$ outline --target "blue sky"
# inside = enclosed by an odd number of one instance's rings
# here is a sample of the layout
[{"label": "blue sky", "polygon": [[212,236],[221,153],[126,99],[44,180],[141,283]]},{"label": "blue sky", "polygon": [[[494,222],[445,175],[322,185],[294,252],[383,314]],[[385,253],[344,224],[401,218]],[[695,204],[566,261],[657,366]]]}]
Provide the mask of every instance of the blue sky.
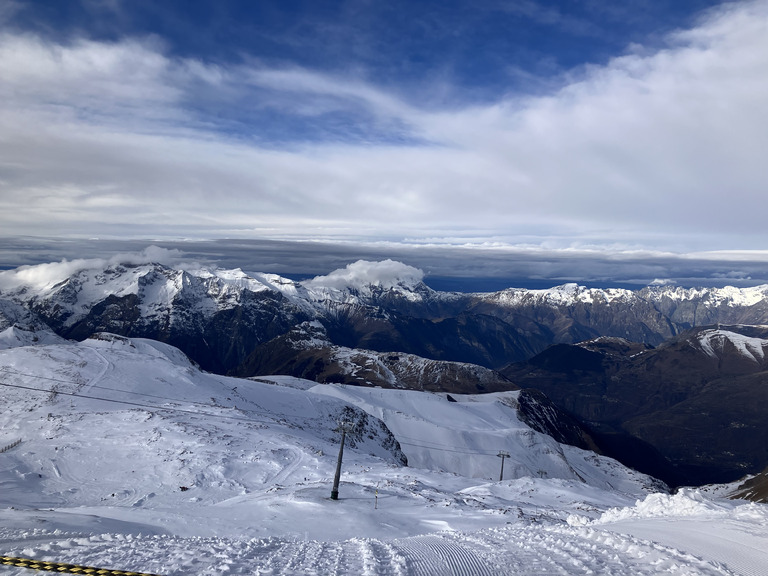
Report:
[{"label": "blue sky", "polygon": [[0,229],[18,253],[18,238],[32,238],[34,246],[54,242],[65,257],[67,241],[156,241],[248,241],[321,242],[342,254],[436,254],[444,261],[464,253],[489,262],[488,275],[516,278],[529,274],[538,280],[723,282],[748,283],[763,279],[768,257],[764,207],[768,137],[768,1],[733,2],[628,0],[443,2],[285,1],[0,0]]}]

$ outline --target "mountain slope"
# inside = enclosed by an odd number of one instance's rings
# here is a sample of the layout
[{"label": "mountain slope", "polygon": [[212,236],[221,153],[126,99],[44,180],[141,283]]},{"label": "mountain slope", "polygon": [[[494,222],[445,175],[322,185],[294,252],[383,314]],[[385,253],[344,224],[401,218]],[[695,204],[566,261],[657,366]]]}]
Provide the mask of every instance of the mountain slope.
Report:
[{"label": "mountain slope", "polygon": [[[504,477],[543,476],[583,484],[586,492],[614,487],[619,493],[637,495],[661,487],[654,480],[625,469],[615,461],[560,443],[526,425],[519,417],[516,393],[459,397],[459,402],[426,392],[320,385],[281,376],[258,382],[201,373],[180,351],[160,342],[101,333],[83,342],[0,350],[0,391],[7,409],[0,417],[3,446],[21,438],[21,445],[3,454],[0,475],[3,500],[16,506],[80,507],[82,512],[97,508],[114,519],[146,523],[148,509],[167,516],[171,524],[213,506],[213,526],[225,526],[227,511],[242,506],[263,514],[263,500],[290,482],[298,506],[329,490],[338,442],[338,420],[355,422],[348,435],[348,470],[362,465],[387,482],[414,474],[424,482],[436,482],[403,465],[461,475],[465,480],[449,481],[448,485],[476,486],[478,482],[467,479],[494,477],[500,461],[491,450],[505,449],[511,454]],[[345,479],[356,492],[355,471]],[[454,459],[455,450],[475,453]]]},{"label": "mountain slope", "polygon": [[[155,341],[100,334],[85,341],[0,349],[0,391],[6,409],[0,415],[0,447],[15,444],[0,455],[0,544],[4,554],[114,569],[159,573],[167,576],[268,573],[362,574],[423,573],[494,574],[513,572],[652,574],[663,572],[705,575],[754,572],[766,562],[766,511],[751,504],[706,499],[689,491],[667,498],[651,478],[628,470],[613,460],[560,444],[526,426],[519,417],[520,392],[458,396],[451,403],[444,394],[317,384],[289,377],[270,377],[270,384],[203,373],[178,350]],[[338,502],[329,498],[338,447],[338,418],[355,421],[344,456]],[[500,448],[509,451],[502,482],[497,481]],[[5,565],[8,575],[22,576],[27,569]],[[654,538],[628,536],[653,528]],[[736,554],[732,537],[741,534]]]},{"label": "mountain slope", "polygon": [[654,349],[645,348],[619,341],[601,339],[572,346],[562,345],[550,349],[527,362],[506,367],[502,372],[519,386],[539,389],[589,428],[603,450],[648,473],[652,473],[673,485],[729,482],[749,473],[756,473],[768,465],[768,425],[764,408],[768,399],[768,364],[765,353],[768,348],[768,327],[736,325],[694,329]]}]

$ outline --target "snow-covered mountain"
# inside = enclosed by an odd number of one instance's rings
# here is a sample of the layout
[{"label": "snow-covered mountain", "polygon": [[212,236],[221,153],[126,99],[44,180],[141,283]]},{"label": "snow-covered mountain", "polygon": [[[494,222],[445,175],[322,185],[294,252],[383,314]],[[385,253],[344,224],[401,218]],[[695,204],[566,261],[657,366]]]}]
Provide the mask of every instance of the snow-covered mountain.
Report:
[{"label": "snow-covered mountain", "polygon": [[220,373],[243,372],[242,365],[257,346],[285,334],[304,321],[321,321],[333,345],[383,352],[400,352],[437,360],[471,363],[494,369],[530,358],[555,343],[574,343],[603,336],[619,337],[655,345],[697,326],[723,324],[768,324],[768,286],[750,288],[692,289],[652,287],[636,291],[613,289],[591,289],[569,284],[547,290],[510,289],[488,294],[464,294],[437,292],[424,285],[421,271],[395,261],[359,262],[309,281],[297,282],[271,274],[247,274],[240,270],[224,270],[191,264],[149,262],[135,256],[111,261],[81,261],[25,267],[0,273],[0,300],[11,301],[34,313],[62,337],[81,340],[98,331],[159,340],[176,345],[206,369]]},{"label": "snow-covered mountain", "polygon": [[[691,492],[665,497],[661,484],[608,458],[561,443],[527,426],[519,417],[520,392],[454,396],[415,391],[326,385],[284,376],[267,377],[258,382],[202,372],[177,349],[156,341],[100,333],[82,342],[22,345],[0,350],[0,389],[5,406],[0,419],[0,456],[0,541],[4,555],[174,576],[185,574],[415,574],[656,573],[731,574],[768,563],[768,511],[761,505],[726,501]],[[338,420],[353,421],[344,455],[339,501],[329,499],[338,448]],[[26,569],[4,566],[4,573],[22,575]],[[501,449],[508,453],[500,482]],[[697,539],[685,536],[695,522]],[[646,535],[655,528],[655,543]]]},{"label": "snow-covered mountain", "polygon": [[17,303],[6,300],[0,300],[0,349],[10,348],[39,343],[46,344],[62,343],[66,340],[54,333],[46,324],[41,321],[32,313]]}]

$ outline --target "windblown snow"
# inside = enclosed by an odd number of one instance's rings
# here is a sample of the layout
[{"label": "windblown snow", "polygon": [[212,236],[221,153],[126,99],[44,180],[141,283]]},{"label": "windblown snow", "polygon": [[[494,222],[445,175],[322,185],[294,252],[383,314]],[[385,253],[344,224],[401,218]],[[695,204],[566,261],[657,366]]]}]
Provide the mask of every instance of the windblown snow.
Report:
[{"label": "windblown snow", "polygon": [[[768,563],[768,512],[764,505],[728,501],[688,491],[668,496],[658,483],[611,460],[559,443],[527,427],[516,417],[516,392],[456,397],[412,391],[321,385],[288,377],[242,380],[200,372],[178,349],[152,341],[100,334],[81,343],[20,340],[0,351],[0,383],[5,409],[0,416],[0,451],[0,486],[0,554],[167,575],[288,574],[422,575],[427,574],[765,574]],[[340,419],[354,424],[347,435],[338,501],[329,499],[338,452]],[[0,573],[22,575],[27,569],[4,566]],[[509,453],[500,482],[500,449]]]}]

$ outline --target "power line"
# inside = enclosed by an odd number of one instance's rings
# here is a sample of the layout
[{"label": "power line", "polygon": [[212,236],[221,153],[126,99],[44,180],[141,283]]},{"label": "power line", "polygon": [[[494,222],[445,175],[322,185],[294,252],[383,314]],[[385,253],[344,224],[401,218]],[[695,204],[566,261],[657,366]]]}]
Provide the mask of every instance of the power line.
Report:
[{"label": "power line", "polygon": [[[48,390],[15,384],[4,383],[0,382],[0,386],[23,389],[46,394],[58,394],[75,397],[144,408],[151,410],[175,412],[200,416],[207,416],[235,421],[273,424],[277,418],[266,420],[191,410],[173,407],[166,407],[125,400],[120,400],[89,395],[73,392],[65,392],[53,389]],[[395,437],[399,444],[431,450],[471,455],[497,455],[497,452],[491,452],[479,450],[462,450],[441,444],[401,435]],[[94,388],[152,398],[162,399],[179,403],[179,399],[144,393],[105,387],[96,385],[89,385]],[[19,372],[3,367],[1,371],[9,374],[75,385],[73,381]],[[208,408],[227,408],[212,404],[192,401],[186,403]],[[275,413],[275,417],[288,416],[287,414]],[[416,440],[423,443],[410,442],[402,439]]]},{"label": "power line", "polygon": [[[94,384],[82,384],[88,387],[129,394],[150,398],[154,398],[166,400],[173,402],[182,402],[179,398],[168,397],[110,387],[101,386]],[[278,420],[280,416],[287,419],[294,415],[283,412],[279,412],[268,410],[255,401],[245,397],[235,386],[228,391],[232,394],[240,398],[245,402],[273,415],[271,419]],[[0,367],[0,374],[5,373],[41,380],[49,380],[55,382],[77,386],[79,385],[71,380],[67,380],[45,376],[41,376],[12,370],[7,367]],[[227,408],[227,406],[189,400],[182,400],[188,404],[196,405],[208,408]],[[64,393],[53,389],[51,392]],[[169,410],[172,408],[160,408],[165,410]],[[260,420],[254,420],[260,422],[267,422]],[[78,395],[76,394],[70,393],[70,395]]]},{"label": "power line", "polygon": [[[412,442],[402,441],[396,437],[401,445],[408,445],[427,449],[474,455],[496,455],[496,452],[491,452],[479,450],[461,450],[454,448],[452,448],[446,445],[436,443],[428,442],[424,444],[419,444]],[[410,438],[406,436],[400,436],[400,438]],[[431,446],[426,444],[432,444]],[[412,439],[415,440],[419,439]]]},{"label": "power line", "polygon": [[[88,388],[96,388],[104,390],[152,398],[162,399],[174,402],[179,402],[179,398],[174,398],[146,393],[101,386],[94,384],[87,384]],[[10,374],[43,380],[47,380],[67,384],[77,385],[73,380],[66,380],[20,372],[3,367],[0,370]],[[223,407],[209,403],[186,400],[187,403],[206,407],[217,408]],[[62,393],[57,391],[57,393]]]},{"label": "power line", "polygon": [[[252,422],[270,424],[275,421],[262,420],[255,418],[249,418],[220,414],[199,411],[187,410],[181,408],[160,406],[147,404],[125,400],[120,400],[101,397],[70,392],[65,392],[53,389],[42,389],[16,384],[9,384],[0,382],[0,386],[22,389],[47,394],[58,394],[68,396],[126,405],[144,408],[153,411],[162,411],[183,413],[198,416],[207,416],[224,419],[250,423]],[[220,408],[214,405],[202,404],[205,406],[213,408]],[[70,383],[65,381],[60,382]]]}]

